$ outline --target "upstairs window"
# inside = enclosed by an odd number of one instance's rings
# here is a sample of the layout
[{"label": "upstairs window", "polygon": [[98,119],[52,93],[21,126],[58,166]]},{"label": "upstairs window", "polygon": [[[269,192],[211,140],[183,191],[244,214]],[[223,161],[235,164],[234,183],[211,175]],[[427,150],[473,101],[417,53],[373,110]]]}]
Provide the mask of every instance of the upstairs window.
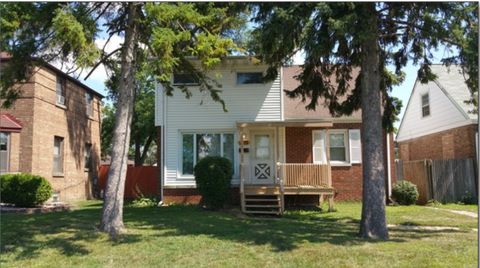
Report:
[{"label": "upstairs window", "polygon": [[61,137],[55,136],[54,139],[53,161],[53,175],[63,175],[63,143],[64,139]]},{"label": "upstairs window", "polygon": [[422,94],[421,99],[422,113],[422,117],[425,117],[430,115],[429,95],[428,93],[427,93],[423,95]]},{"label": "upstairs window", "polygon": [[56,79],[56,104],[64,106],[65,104],[65,79],[59,76],[57,76]]},{"label": "upstairs window", "polygon": [[237,75],[237,84],[241,85],[242,84],[262,84],[263,82],[263,73],[261,72],[238,72]]},{"label": "upstairs window", "polygon": [[199,83],[199,79],[196,75],[188,73],[177,73],[173,75],[173,85],[198,85]]},{"label": "upstairs window", "polygon": [[86,112],[87,116],[92,117],[93,115],[93,95],[87,92],[85,94],[86,108]]},{"label": "upstairs window", "polygon": [[85,145],[84,156],[84,168],[85,170],[89,170],[91,166],[91,151],[92,145],[90,143],[86,143]]}]

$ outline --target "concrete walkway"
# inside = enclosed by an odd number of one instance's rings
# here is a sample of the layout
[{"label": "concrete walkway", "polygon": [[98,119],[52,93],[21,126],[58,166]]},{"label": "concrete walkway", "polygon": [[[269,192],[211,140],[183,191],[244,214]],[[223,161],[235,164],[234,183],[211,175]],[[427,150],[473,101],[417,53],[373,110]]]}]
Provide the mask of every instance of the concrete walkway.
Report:
[{"label": "concrete walkway", "polygon": [[439,210],[446,211],[460,215],[462,215],[474,218],[478,218],[478,214],[474,212],[465,211],[461,210],[457,210],[447,209],[442,208],[430,207],[426,206],[426,208],[434,209]]}]

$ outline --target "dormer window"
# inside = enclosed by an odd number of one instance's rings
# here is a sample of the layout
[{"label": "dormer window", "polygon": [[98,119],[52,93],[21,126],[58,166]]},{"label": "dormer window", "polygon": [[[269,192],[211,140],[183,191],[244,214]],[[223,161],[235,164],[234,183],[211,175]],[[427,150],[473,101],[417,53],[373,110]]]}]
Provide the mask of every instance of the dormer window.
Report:
[{"label": "dormer window", "polygon": [[427,93],[423,95],[421,95],[422,117],[425,117],[430,115],[429,95],[428,93]]},{"label": "dormer window", "polygon": [[173,85],[191,85],[191,86],[195,85],[199,85],[199,81],[198,76],[188,73],[177,73],[173,75]]},{"label": "dormer window", "polygon": [[238,72],[237,75],[237,83],[238,85],[247,84],[262,84],[263,82],[263,73],[261,72]]},{"label": "dormer window", "polygon": [[59,76],[57,76],[56,79],[56,104],[63,106],[65,106],[65,79]]}]

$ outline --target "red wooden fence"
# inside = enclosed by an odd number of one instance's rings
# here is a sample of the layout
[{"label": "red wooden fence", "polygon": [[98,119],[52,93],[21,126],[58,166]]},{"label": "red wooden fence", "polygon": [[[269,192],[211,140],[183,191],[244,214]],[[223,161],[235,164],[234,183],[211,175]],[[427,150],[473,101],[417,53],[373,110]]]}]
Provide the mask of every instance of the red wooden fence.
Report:
[{"label": "red wooden fence", "polygon": [[[154,166],[128,166],[127,171],[127,175],[125,185],[125,193],[124,198],[129,199],[133,199],[137,198],[142,195],[145,196],[158,196],[158,167]],[[98,184],[99,190],[104,191],[105,189],[106,183],[108,176],[109,165],[101,165],[99,171],[99,177]]]}]

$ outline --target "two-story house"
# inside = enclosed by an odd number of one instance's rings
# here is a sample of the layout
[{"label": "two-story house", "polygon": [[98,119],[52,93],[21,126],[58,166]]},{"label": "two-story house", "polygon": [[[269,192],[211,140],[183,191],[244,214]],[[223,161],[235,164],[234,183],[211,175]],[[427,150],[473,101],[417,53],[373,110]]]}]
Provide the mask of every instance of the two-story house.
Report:
[{"label": "two-story house", "polygon": [[398,131],[396,139],[398,143],[400,159],[405,161],[429,159],[451,159],[474,158],[478,157],[478,115],[472,112],[474,108],[473,104],[465,102],[470,99],[470,92],[465,82],[465,78],[460,68],[453,65],[449,67],[438,64],[431,67],[432,72],[437,75],[436,79],[427,83],[423,84],[417,79],[414,86]]},{"label": "two-story house", "polygon": [[[92,197],[92,190],[97,173],[100,156],[100,140],[101,106],[102,95],[61,71],[50,64],[37,62],[29,72],[31,74],[27,81],[13,85],[23,93],[9,109],[0,108],[0,173],[24,172],[42,176],[49,180],[54,190],[53,200],[66,201],[84,199]],[[3,65],[14,59],[2,52],[1,63]]]},{"label": "two-story house", "polygon": [[[200,159],[208,155],[216,155],[223,156],[231,160],[234,171],[232,182],[232,192],[240,198],[243,211],[281,213],[285,203],[319,201],[319,196],[327,197],[331,202],[333,196],[340,200],[359,200],[362,196],[361,113],[357,112],[347,117],[333,118],[325,107],[320,103],[315,111],[305,111],[305,104],[298,99],[289,99],[283,90],[292,90],[300,83],[294,78],[301,68],[297,66],[282,67],[277,78],[272,82],[263,83],[262,78],[267,66],[252,64],[246,57],[230,57],[208,75],[216,79],[222,86],[221,98],[225,101],[228,112],[224,112],[219,104],[212,101],[208,94],[200,93],[196,87],[196,79],[188,74],[173,74],[173,84],[188,86],[194,96],[188,99],[177,89],[172,97],[166,97],[161,86],[157,86],[156,103],[156,126],[161,127],[162,159],[160,163],[165,202],[198,202],[198,193],[195,188],[193,169]],[[387,147],[385,156],[388,178],[386,182],[388,194],[391,185],[393,164],[392,136],[386,135],[384,140]]]}]

